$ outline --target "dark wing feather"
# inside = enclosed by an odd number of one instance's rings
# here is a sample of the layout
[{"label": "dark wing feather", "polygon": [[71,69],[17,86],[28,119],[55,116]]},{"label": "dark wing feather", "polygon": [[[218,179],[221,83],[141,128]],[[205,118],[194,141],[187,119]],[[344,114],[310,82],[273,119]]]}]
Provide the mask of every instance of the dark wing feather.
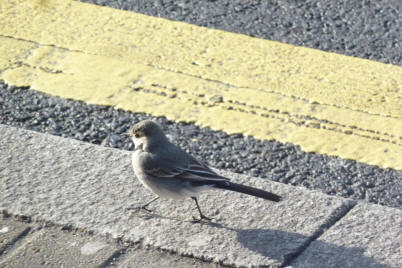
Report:
[{"label": "dark wing feather", "polygon": [[177,166],[172,165],[170,166],[166,165],[162,167],[145,167],[145,172],[149,175],[160,178],[174,178],[185,181],[206,184],[208,184],[225,181],[229,181],[229,179],[219,175],[202,162],[192,157],[190,157],[185,165],[181,166]]}]

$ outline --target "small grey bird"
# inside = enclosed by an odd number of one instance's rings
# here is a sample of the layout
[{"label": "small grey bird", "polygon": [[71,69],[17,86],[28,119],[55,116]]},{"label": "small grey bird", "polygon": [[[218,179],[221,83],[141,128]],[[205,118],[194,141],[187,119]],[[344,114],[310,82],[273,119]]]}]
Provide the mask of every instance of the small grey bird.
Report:
[{"label": "small grey bird", "polygon": [[144,205],[141,208],[149,211],[146,207],[160,197],[165,198],[181,199],[189,197],[194,200],[200,215],[200,219],[211,220],[203,214],[198,203],[197,196],[201,191],[214,188],[229,190],[254,196],[277,202],[281,200],[280,196],[263,190],[231,182],[229,179],[219,175],[206,165],[200,161],[183,151],[168,140],[159,124],[150,120],[145,120],[138,123],[131,129],[130,134],[135,145],[135,150],[132,157],[132,162],[136,176],[146,188],[159,196]]}]

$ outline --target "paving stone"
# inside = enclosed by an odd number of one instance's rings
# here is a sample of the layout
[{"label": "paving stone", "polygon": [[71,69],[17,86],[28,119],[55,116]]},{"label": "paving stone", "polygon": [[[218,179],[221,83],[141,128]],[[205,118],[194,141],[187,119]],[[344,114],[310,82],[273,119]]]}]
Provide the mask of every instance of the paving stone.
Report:
[{"label": "paving stone", "polygon": [[219,264],[204,262],[200,260],[188,257],[184,257],[174,254],[168,252],[164,252],[157,250],[138,249],[127,252],[126,259],[116,266],[120,268],[142,267],[153,268],[166,267],[185,268],[189,267],[200,268],[216,268],[221,266]]},{"label": "paving stone", "polygon": [[358,267],[383,268],[398,267],[402,267],[402,211],[397,209],[364,203],[361,203],[353,208],[349,213],[328,230],[308,247],[291,265],[295,268],[320,267],[324,268],[328,267],[349,267],[353,268]]},{"label": "paving stone", "polygon": [[30,239],[0,263],[0,267],[97,267],[103,264],[115,254],[119,249],[116,243],[110,242],[96,237],[92,237],[78,232],[69,232],[58,229],[50,229],[46,228],[31,235]]}]

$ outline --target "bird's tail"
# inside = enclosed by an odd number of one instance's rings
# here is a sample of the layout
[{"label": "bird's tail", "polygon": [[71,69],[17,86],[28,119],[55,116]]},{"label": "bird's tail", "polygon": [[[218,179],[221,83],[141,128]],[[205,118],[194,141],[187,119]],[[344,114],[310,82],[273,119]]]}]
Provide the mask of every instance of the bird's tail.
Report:
[{"label": "bird's tail", "polygon": [[248,186],[235,183],[226,181],[223,183],[215,184],[216,189],[217,188],[229,190],[246,194],[261,198],[272,201],[277,202],[281,201],[281,197],[277,195],[263,190]]}]

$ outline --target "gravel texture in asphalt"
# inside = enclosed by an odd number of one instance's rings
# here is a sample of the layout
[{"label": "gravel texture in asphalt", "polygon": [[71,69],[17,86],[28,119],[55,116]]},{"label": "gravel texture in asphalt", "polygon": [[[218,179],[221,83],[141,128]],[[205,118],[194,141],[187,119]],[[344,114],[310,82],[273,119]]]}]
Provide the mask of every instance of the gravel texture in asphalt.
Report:
[{"label": "gravel texture in asphalt", "polygon": [[294,185],[299,185],[311,189],[316,189],[331,195],[337,195],[354,199],[363,199],[370,202],[398,208],[402,208],[402,171],[390,169],[385,169],[335,157],[303,152],[298,146],[272,141],[263,141],[241,135],[229,135],[223,132],[212,130],[208,128],[200,128],[192,124],[173,122],[161,117],[156,118],[143,114],[135,114],[105,106],[89,105],[83,102],[68,100],[51,96],[25,88],[11,87],[0,81],[0,123],[65,137],[72,138],[100,145],[128,150],[133,150],[133,145],[128,138],[122,138],[119,134],[127,132],[132,125],[141,120],[152,118],[158,121],[163,127],[173,142],[213,167],[224,169]]},{"label": "gravel texture in asphalt", "polygon": [[347,0],[343,1],[333,0],[287,0],[283,1],[273,0],[203,0],[199,1],[179,0],[80,0],[82,1],[145,14],[193,24],[257,37],[271,40],[359,57],[402,66],[401,27],[402,1],[398,0],[377,1],[371,0]]}]

